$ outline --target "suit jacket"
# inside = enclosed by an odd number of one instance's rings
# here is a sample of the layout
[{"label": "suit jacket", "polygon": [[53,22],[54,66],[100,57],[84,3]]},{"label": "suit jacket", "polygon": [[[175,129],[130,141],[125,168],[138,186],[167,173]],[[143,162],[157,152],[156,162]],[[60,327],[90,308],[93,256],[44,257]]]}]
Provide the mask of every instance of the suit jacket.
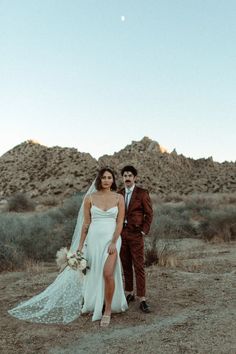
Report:
[{"label": "suit jacket", "polygon": [[[135,186],[129,203],[128,209],[126,212],[125,218],[127,221],[127,225],[126,227],[128,231],[132,232],[139,232],[143,231],[146,235],[149,232],[153,216],[153,212],[151,200],[148,191],[142,188]],[[125,188],[118,192],[125,197]]]}]

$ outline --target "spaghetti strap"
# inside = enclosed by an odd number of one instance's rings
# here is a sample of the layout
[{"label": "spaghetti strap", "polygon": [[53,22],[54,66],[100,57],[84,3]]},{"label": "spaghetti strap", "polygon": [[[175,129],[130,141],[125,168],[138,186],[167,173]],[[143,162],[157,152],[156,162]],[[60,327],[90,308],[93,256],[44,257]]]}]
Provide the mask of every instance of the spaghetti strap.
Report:
[{"label": "spaghetti strap", "polygon": [[93,204],[92,195],[90,193],[90,200],[92,206]]}]

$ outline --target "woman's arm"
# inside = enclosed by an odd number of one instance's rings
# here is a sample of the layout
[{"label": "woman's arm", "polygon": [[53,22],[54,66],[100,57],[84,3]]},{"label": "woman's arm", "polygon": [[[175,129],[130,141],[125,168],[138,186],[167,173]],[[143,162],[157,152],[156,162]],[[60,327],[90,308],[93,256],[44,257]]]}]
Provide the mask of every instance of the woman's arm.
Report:
[{"label": "woman's arm", "polygon": [[80,251],[81,252],[83,248],[84,242],[86,238],[90,223],[91,223],[91,217],[90,210],[91,206],[90,199],[89,197],[86,197],[84,201],[84,219],[81,231],[80,244],[79,242],[78,251]]},{"label": "woman's arm", "polygon": [[108,248],[108,253],[111,254],[115,252],[116,250],[116,242],[121,233],[123,226],[124,219],[125,215],[125,206],[124,197],[120,194],[119,193],[118,209],[118,213],[116,222],[116,226],[111,243]]}]

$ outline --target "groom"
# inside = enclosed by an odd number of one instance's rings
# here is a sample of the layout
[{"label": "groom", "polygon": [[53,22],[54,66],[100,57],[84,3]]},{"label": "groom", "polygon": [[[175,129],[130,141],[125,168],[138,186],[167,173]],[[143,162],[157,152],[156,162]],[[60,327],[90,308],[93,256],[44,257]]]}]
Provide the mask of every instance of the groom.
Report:
[{"label": "groom", "polygon": [[149,232],[153,216],[152,204],[147,190],[136,186],[135,183],[137,175],[137,171],[133,166],[129,165],[123,168],[121,172],[125,188],[124,188],[119,192],[125,197],[125,217],[123,230],[121,235],[122,237],[122,243],[120,255],[124,273],[126,297],[128,303],[135,300],[133,281],[133,266],[134,268],[136,282],[137,296],[140,302],[139,308],[145,313],[151,312],[146,300],[145,293],[145,282],[144,259],[144,238]]}]

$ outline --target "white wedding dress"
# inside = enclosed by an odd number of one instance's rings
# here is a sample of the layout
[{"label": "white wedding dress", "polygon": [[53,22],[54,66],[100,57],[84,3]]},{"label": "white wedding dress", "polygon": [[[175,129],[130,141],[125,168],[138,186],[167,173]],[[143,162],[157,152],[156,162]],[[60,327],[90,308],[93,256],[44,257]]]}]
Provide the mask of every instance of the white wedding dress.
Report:
[{"label": "white wedding dress", "polygon": [[[92,204],[91,211],[91,221],[85,242],[84,249],[84,254],[90,268],[85,276],[81,272],[72,269],[67,266],[48,287],[42,292],[12,309],[7,312],[18,319],[34,322],[43,323],[68,323],[76,319],[82,313],[93,313],[92,321],[99,320],[102,316],[102,310],[104,302],[104,284],[103,271],[105,262],[108,256],[108,246],[111,241],[116,225],[116,220],[119,208],[115,206],[105,211]],[[115,289],[112,304],[112,312],[123,312],[128,308],[123,287],[121,268],[121,264],[119,255],[121,244],[121,236],[117,241],[117,259],[114,273],[115,285]],[[78,218],[71,246],[71,251],[75,251],[78,247],[83,219],[83,205],[82,205]],[[93,191],[93,184],[87,193]]]},{"label": "white wedding dress", "polygon": [[[83,294],[84,302],[82,310],[82,313],[93,312],[92,320],[94,321],[99,320],[102,316],[102,310],[104,302],[104,286],[103,271],[105,262],[108,256],[108,247],[110,243],[116,227],[116,221],[118,210],[117,205],[105,211],[94,205],[91,206],[91,222],[86,239],[85,250],[85,257],[87,260],[90,268],[87,272],[84,282]],[[117,252],[118,254],[114,272],[115,288],[112,303],[112,312],[123,312],[128,308],[124,292],[121,270],[121,264],[119,255],[121,244],[121,237],[117,241]]]}]

